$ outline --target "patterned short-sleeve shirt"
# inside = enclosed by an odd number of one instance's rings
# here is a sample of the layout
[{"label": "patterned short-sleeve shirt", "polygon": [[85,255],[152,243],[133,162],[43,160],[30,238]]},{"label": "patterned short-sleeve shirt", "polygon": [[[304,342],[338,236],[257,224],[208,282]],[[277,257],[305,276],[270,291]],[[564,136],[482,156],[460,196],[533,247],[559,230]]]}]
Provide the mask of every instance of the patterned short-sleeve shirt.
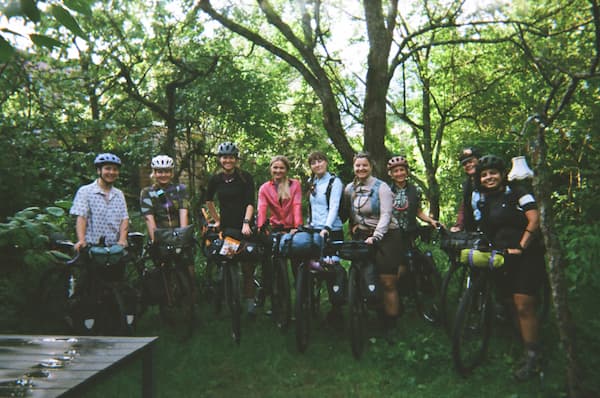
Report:
[{"label": "patterned short-sleeve shirt", "polygon": [[87,222],[86,234],[85,238],[88,243],[93,244],[97,244],[102,236],[104,236],[106,245],[112,245],[118,243],[120,226],[122,221],[129,218],[125,198],[121,190],[112,187],[109,192],[104,192],[100,187],[96,180],[90,184],[80,187],[75,196],[70,212],[71,215],[81,216],[86,218]]},{"label": "patterned short-sleeve shirt", "polygon": [[190,207],[188,192],[185,185],[170,184],[166,187],[161,187],[157,185],[153,185],[142,190],[140,194],[140,208],[142,216],[153,215],[158,228],[180,227],[179,212],[180,209],[189,209]]}]

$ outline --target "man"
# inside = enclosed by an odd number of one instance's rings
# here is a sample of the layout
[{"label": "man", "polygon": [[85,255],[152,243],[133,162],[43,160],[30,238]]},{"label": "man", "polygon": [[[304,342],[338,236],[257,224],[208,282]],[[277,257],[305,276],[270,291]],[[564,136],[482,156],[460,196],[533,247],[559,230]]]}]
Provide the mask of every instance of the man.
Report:
[{"label": "man", "polygon": [[94,164],[97,170],[98,177],[93,183],[79,187],[69,214],[77,216],[76,225],[77,242],[74,247],[77,251],[89,244],[98,244],[104,237],[104,243],[109,246],[116,244],[127,246],[128,216],[125,198],[122,191],[112,186],[119,176],[121,161],[119,157],[111,153],[101,153],[95,159]]}]

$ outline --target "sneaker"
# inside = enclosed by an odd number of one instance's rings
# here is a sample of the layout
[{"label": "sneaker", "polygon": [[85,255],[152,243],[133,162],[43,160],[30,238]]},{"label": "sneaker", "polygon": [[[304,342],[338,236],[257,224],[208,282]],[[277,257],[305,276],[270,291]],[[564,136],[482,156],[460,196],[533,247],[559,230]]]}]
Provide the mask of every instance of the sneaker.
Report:
[{"label": "sneaker", "polygon": [[525,381],[530,379],[540,374],[541,370],[540,362],[541,362],[540,354],[535,351],[529,350],[525,354],[523,358],[519,363],[516,369],[513,374],[515,378],[519,381]]}]

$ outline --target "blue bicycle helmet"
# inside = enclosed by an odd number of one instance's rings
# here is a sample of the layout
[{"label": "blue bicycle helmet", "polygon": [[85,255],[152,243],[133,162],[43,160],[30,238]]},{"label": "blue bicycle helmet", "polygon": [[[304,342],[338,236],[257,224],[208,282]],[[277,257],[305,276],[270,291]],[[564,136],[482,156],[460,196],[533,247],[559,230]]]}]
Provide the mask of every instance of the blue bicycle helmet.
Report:
[{"label": "blue bicycle helmet", "polygon": [[101,167],[106,164],[114,164],[118,166],[122,165],[121,159],[117,156],[111,153],[102,153],[97,155],[94,161],[94,165],[97,167]]}]

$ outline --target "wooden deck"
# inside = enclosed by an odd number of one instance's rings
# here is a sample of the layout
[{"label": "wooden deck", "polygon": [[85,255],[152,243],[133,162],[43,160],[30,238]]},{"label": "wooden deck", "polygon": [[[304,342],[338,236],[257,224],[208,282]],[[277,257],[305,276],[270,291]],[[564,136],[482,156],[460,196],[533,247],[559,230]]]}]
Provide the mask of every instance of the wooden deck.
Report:
[{"label": "wooden deck", "polygon": [[142,364],[142,377],[141,396],[150,398],[154,396],[154,385],[152,353],[157,337],[120,337],[5,335],[0,335],[0,397],[39,397],[78,396],[92,383],[117,371],[121,366],[139,359]]}]

